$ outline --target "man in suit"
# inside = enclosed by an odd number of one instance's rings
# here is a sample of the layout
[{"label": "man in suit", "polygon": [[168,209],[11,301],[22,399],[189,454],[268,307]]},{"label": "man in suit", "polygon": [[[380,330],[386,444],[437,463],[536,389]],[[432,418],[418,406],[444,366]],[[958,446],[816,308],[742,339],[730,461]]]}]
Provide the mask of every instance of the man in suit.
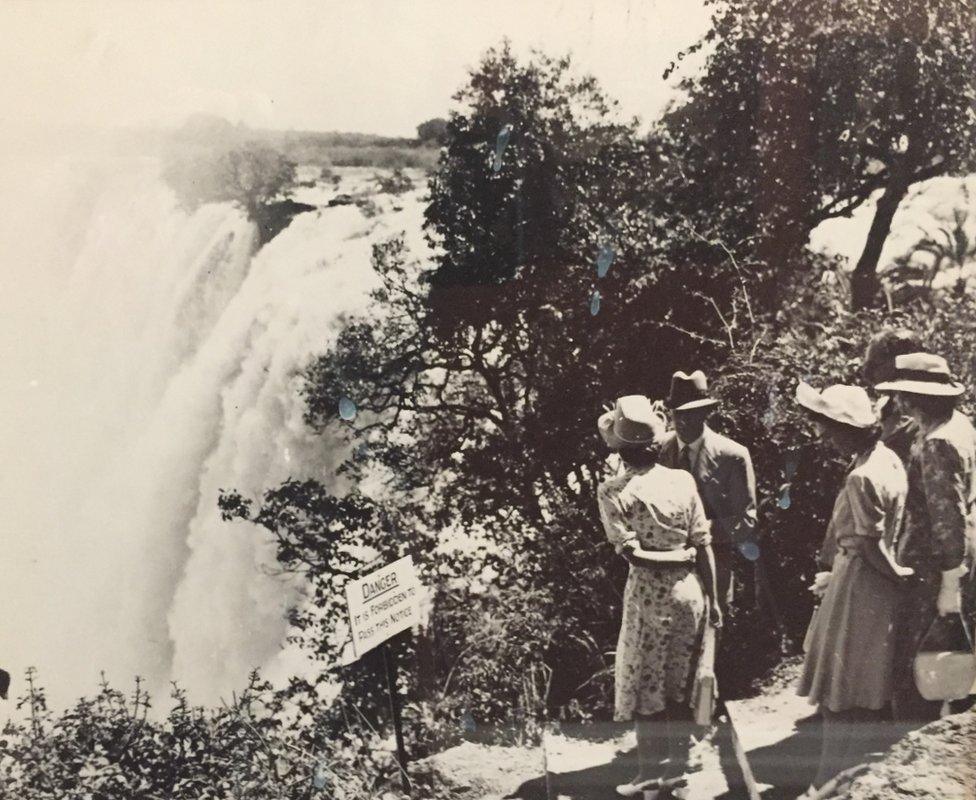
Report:
[{"label": "man in suit", "polygon": [[755,476],[749,452],[746,447],[710,429],[705,422],[719,401],[708,396],[707,381],[703,372],[699,370],[689,374],[678,371],[672,378],[670,395],[664,402],[670,412],[674,430],[663,442],[659,462],[666,467],[684,469],[693,475],[712,529],[712,545],[715,555],[718,589],[723,616],[727,610],[732,591],[732,566],[735,550],[739,549],[751,559],[759,552],[755,550],[756,506]]}]

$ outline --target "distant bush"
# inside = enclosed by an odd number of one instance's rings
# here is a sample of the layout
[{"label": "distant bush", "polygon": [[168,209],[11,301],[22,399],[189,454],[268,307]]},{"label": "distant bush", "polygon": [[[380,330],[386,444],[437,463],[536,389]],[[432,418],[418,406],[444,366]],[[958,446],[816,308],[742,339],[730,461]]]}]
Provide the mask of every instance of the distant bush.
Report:
[{"label": "distant bush", "polygon": [[398,168],[393,170],[391,174],[377,174],[373,177],[380,193],[391,194],[397,196],[407,192],[412,191],[415,187],[414,182],[406,175],[402,169]]},{"label": "distant bush", "polygon": [[448,133],[448,121],[443,118],[434,118],[424,122],[417,126],[417,138],[421,143],[428,144],[435,144],[439,146],[446,144]]},{"label": "distant bush", "polygon": [[360,147],[336,146],[328,148],[327,153],[331,163],[337,167],[365,167],[406,169],[410,168],[431,170],[437,165],[438,151],[433,148],[378,147],[374,146]]}]

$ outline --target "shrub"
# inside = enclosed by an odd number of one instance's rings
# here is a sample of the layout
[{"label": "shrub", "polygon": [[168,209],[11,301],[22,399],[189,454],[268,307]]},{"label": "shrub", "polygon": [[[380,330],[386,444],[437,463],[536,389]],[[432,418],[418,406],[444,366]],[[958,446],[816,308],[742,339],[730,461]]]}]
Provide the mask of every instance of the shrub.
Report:
[{"label": "shrub", "polygon": [[18,705],[28,712],[24,722],[8,722],[3,731],[0,752],[0,797],[15,800],[56,800],[94,798],[101,800],[216,800],[230,796],[266,800],[304,800],[333,797],[357,800],[376,796],[376,788],[396,777],[389,759],[383,756],[376,737],[359,726],[336,736],[326,717],[288,703],[255,674],[230,706],[209,710],[190,706],[182,690],[174,686],[172,709],[160,720],[149,714],[150,700],[137,682],[131,698],[103,683],[93,699],[82,699],[60,715],[50,712],[32,669],[27,674],[28,692]]},{"label": "shrub", "polygon": [[390,175],[378,174],[374,176],[379,192],[398,196],[406,192],[412,191],[415,187],[413,181],[405,173],[401,168],[395,168]]}]

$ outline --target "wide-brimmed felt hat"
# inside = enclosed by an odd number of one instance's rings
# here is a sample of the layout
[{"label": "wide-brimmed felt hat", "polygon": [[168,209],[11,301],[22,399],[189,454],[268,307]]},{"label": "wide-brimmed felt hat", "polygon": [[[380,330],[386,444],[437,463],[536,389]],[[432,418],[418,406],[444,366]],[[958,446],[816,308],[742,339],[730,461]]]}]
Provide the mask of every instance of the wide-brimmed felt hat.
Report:
[{"label": "wide-brimmed felt hat", "polygon": [[859,387],[840,384],[829,386],[821,392],[801,380],[797,387],[795,397],[799,405],[819,416],[857,428],[868,428],[878,423],[878,418],[868,395],[865,390]]},{"label": "wide-brimmed felt hat", "polygon": [[629,395],[618,398],[613,409],[602,414],[598,420],[598,431],[605,442],[611,449],[618,450],[625,447],[652,444],[658,441],[664,429],[664,421],[649,399],[642,395]]},{"label": "wide-brimmed felt hat", "polygon": [[966,388],[955,380],[945,359],[940,356],[928,353],[911,353],[895,357],[895,373],[893,379],[878,384],[875,389],[881,392],[900,392],[932,396],[953,397],[963,394]]},{"label": "wide-brimmed felt hat", "polygon": [[688,410],[716,405],[719,401],[709,396],[706,375],[700,370],[696,370],[689,375],[681,371],[675,372],[672,377],[670,393],[664,402],[667,408],[673,411]]}]

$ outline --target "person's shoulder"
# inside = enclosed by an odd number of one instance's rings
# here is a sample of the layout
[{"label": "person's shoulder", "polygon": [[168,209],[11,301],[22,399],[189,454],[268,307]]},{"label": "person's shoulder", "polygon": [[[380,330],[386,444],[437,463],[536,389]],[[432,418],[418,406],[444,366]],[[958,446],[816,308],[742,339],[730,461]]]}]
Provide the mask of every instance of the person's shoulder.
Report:
[{"label": "person's shoulder", "polygon": [[681,468],[672,468],[659,464],[649,474],[662,482],[681,490],[692,493],[697,493],[697,485],[692,474],[686,470]]},{"label": "person's shoulder", "polygon": [[661,439],[659,446],[662,450],[671,446],[675,443],[676,439],[676,431],[670,430],[665,433]]},{"label": "person's shoulder", "polygon": [[749,458],[750,454],[748,448],[744,445],[721,433],[709,429],[709,435],[710,443],[713,449],[717,454],[732,458],[743,460]]},{"label": "person's shoulder", "polygon": [[626,485],[631,476],[626,471],[622,471],[601,481],[597,487],[597,497],[603,497],[617,493],[622,487]]},{"label": "person's shoulder", "polygon": [[868,484],[881,490],[900,491],[903,486],[907,488],[907,476],[902,460],[891,448],[879,441],[867,457],[849,472],[846,481],[848,485],[856,485],[861,486]]},{"label": "person's shoulder", "polygon": [[923,452],[931,456],[946,455],[954,453],[962,456],[967,453],[972,453],[976,448],[976,431],[967,416],[957,411],[949,419],[926,434],[923,440]]}]

